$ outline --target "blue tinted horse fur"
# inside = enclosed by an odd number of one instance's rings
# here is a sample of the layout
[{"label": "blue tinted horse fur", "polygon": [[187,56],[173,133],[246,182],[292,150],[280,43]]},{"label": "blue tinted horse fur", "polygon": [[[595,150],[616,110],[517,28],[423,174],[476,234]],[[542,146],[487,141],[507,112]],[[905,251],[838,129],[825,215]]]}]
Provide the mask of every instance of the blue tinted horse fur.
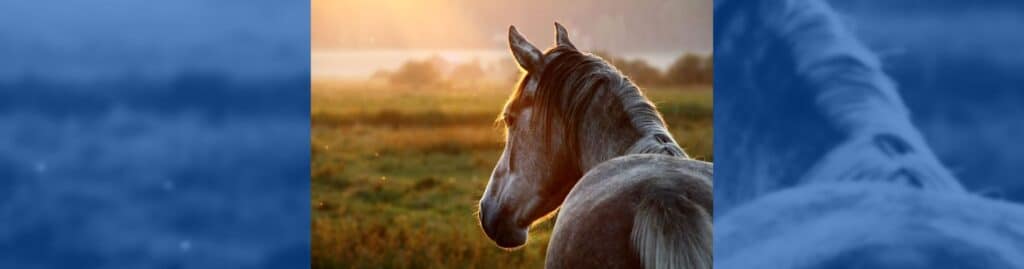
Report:
[{"label": "blue tinted horse fur", "polygon": [[784,0],[776,1],[715,1],[715,51],[716,73],[715,90],[715,141],[715,152],[719,170],[715,192],[716,211],[722,216],[716,220],[716,268],[776,267],[780,268],[1021,268],[1024,262],[1017,254],[1023,251],[1020,207],[967,194],[960,182],[939,162],[913,124],[894,83],[884,71],[881,60],[852,34],[824,0]]},{"label": "blue tinted horse fur", "polygon": [[[854,35],[824,1],[785,0],[753,3],[742,1],[715,1],[715,71],[728,76],[715,76],[715,141],[725,141],[714,148],[721,172],[717,176],[720,188],[714,190],[719,213],[768,193],[811,182],[860,181],[874,179],[903,181],[921,188],[957,192],[965,191],[958,180],[941,164],[911,120],[911,116],[898,92],[897,86],[885,72],[878,57]],[[878,174],[894,174],[902,176],[874,177]]]}]

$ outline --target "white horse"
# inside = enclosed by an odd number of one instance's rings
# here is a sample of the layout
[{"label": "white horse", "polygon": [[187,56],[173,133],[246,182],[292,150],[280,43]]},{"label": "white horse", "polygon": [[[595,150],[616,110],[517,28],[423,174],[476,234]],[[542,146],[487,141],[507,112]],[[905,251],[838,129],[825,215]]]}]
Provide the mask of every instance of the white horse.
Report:
[{"label": "white horse", "polygon": [[485,233],[501,247],[512,248],[525,244],[529,226],[561,207],[547,251],[546,268],[712,268],[712,167],[710,163],[689,159],[672,138],[655,108],[630,81],[605,61],[595,56],[578,51],[570,41],[564,28],[556,23],[556,46],[543,53],[510,26],[509,39],[512,54],[525,73],[505,107],[500,119],[508,129],[506,145],[480,201],[479,221]]}]

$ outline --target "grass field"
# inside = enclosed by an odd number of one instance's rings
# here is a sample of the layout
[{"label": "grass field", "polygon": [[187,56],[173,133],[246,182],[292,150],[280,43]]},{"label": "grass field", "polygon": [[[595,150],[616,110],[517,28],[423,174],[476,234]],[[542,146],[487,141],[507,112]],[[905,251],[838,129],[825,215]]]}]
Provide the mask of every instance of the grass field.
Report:
[{"label": "grass field", "polygon": [[[543,266],[544,254],[552,223],[546,222],[532,228],[527,246],[514,251],[501,250],[488,240],[480,228],[474,215],[475,207],[502,148],[503,131],[492,123],[512,88],[511,84],[498,86],[411,88],[392,87],[382,83],[331,81],[314,81],[311,102],[312,268],[539,268]],[[712,96],[710,85],[646,89],[645,94],[658,105],[675,137],[690,155],[703,160],[712,161]]]}]

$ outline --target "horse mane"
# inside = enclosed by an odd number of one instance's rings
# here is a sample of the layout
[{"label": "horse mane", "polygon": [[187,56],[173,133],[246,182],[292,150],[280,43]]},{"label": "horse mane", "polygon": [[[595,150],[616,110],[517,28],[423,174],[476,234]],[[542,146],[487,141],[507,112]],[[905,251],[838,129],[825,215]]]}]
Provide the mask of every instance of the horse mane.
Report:
[{"label": "horse mane", "polygon": [[719,207],[727,210],[735,205],[773,191],[801,184],[803,177],[828,151],[846,139],[849,131],[886,125],[890,131],[917,137],[921,136],[911,123],[909,113],[898,92],[896,84],[886,73],[878,56],[862,42],[827,2],[811,0],[782,0],[749,5],[744,1],[715,1],[714,9],[716,36],[716,69],[731,74],[731,80],[716,80],[716,95],[725,94],[731,97],[715,98],[715,141],[731,141],[724,147],[714,147],[721,173],[716,176],[716,181],[723,182],[714,190]]},{"label": "horse mane", "polygon": [[[515,100],[521,93],[525,83],[539,74],[536,92],[532,100],[537,110],[533,119],[541,122],[544,130],[549,130],[555,119],[560,119],[567,123],[565,133],[569,136],[576,136],[589,108],[599,94],[609,93],[622,104],[622,109],[635,129],[643,137],[626,153],[652,153],[683,157],[688,157],[685,153],[671,137],[661,116],[654,105],[644,96],[636,85],[614,67],[599,57],[559,45],[544,54],[556,56],[544,65],[542,72],[525,75],[520,81]],[[565,137],[566,142],[572,154],[580,154],[576,137]]]}]

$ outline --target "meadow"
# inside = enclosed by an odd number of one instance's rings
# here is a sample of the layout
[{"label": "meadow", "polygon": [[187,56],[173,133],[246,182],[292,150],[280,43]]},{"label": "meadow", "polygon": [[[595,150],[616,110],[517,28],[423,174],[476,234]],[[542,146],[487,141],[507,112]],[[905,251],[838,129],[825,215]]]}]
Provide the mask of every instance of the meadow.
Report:
[{"label": "meadow", "polygon": [[[526,246],[513,251],[499,249],[482,232],[475,217],[476,205],[503,146],[503,130],[493,122],[512,89],[512,82],[417,87],[393,86],[385,82],[324,80],[314,80],[312,84],[311,117],[311,146],[312,268],[543,268],[544,255],[553,222],[549,221],[533,226]],[[659,108],[676,139],[691,156],[712,162],[712,90],[706,85],[645,88],[645,93]]]}]

